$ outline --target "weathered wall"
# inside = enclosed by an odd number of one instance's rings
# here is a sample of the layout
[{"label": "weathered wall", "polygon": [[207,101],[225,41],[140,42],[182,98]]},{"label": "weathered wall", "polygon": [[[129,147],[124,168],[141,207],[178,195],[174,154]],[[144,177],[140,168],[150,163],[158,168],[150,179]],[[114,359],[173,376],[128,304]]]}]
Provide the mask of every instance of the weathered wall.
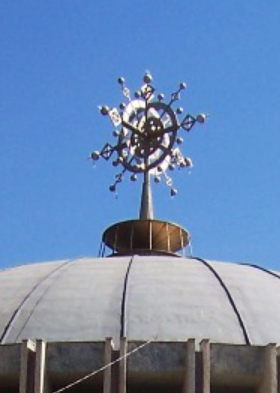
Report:
[{"label": "weathered wall", "polygon": [[0,393],[51,393],[97,370],[103,369],[91,377],[65,391],[84,393],[94,392],[113,393],[158,393],[180,392],[185,393],[234,393],[279,393],[280,387],[279,383],[280,351],[273,343],[263,347],[257,346],[217,344],[204,340],[198,344],[193,338],[185,342],[129,342],[125,339],[121,339],[119,349],[113,349],[111,338],[101,342],[80,342],[46,343],[40,339],[34,343],[29,340],[24,340],[22,344],[6,345],[0,346]]}]

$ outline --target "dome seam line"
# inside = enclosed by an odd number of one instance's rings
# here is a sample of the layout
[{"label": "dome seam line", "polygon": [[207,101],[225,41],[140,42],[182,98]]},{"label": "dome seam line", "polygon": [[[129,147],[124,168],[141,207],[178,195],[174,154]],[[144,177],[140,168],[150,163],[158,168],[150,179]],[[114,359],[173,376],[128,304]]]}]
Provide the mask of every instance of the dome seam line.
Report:
[{"label": "dome seam line", "polygon": [[[20,303],[12,315],[3,332],[0,338],[0,343],[3,344],[7,337],[13,324],[16,320],[22,308],[26,302],[39,287],[50,277],[65,266],[67,264],[74,261],[75,260],[67,260],[67,261],[63,263],[63,264],[44,276],[38,283],[34,285],[32,289],[28,292],[24,298]],[[23,329],[26,325],[27,321],[31,318],[29,316],[26,321],[25,320],[24,326],[17,335],[15,341],[17,340]],[[30,315],[34,313],[32,311]],[[37,301],[36,305],[36,307],[38,303]],[[40,298],[39,302],[42,299]]]},{"label": "dome seam line", "polygon": [[276,273],[269,270],[260,266],[253,264],[245,263],[240,264],[243,266],[247,266],[263,271],[263,272],[268,274],[278,279],[280,279],[280,276]]},{"label": "dome seam line", "polygon": [[126,272],[123,285],[122,299],[121,306],[120,326],[120,337],[126,337],[126,311],[127,295],[127,291],[129,275],[132,265],[134,257],[135,256],[132,256],[129,262]]},{"label": "dome seam line", "polygon": [[214,268],[205,260],[199,257],[191,257],[191,259],[195,259],[203,263],[213,274],[219,282],[222,287],[224,290],[237,318],[242,331],[245,341],[246,345],[251,345],[249,335],[246,329],[245,324],[234,300],[233,297],[228,288],[224,282],[222,278]]}]

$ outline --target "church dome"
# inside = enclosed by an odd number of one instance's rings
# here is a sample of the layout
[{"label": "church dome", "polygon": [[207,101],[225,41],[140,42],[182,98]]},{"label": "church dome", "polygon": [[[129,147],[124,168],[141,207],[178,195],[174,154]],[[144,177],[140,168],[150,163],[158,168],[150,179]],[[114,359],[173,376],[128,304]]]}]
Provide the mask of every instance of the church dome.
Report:
[{"label": "church dome", "polygon": [[278,312],[280,301],[280,274],[254,265],[209,261],[196,257],[178,257],[177,252],[181,250],[184,256],[191,239],[188,231],[176,224],[154,218],[151,187],[151,179],[158,183],[162,180],[169,189],[171,196],[177,195],[172,179],[165,171],[192,167],[191,159],[184,156],[179,147],[184,140],[177,135],[180,128],[188,133],[196,123],[204,123],[207,117],[204,113],[194,116],[187,114],[180,120],[183,108],[172,109],[171,105],[178,100],[186,85],[182,82],[166,104],[161,93],[155,102],[151,75],[147,72],[143,78],[144,84],[133,100],[123,78],[118,81],[128,102],[119,106],[120,110],[106,106],[100,107],[101,115],[108,116],[116,129],[113,134],[117,141],[114,146],[107,142],[101,150],[92,152],[90,158],[96,162],[100,157],[108,161],[115,152],[113,167],[123,167],[109,188],[114,193],[125,172],[131,172],[130,181],[136,181],[139,176],[143,177],[139,219],[118,222],[106,229],[103,235],[98,258],[80,258],[14,267],[0,271],[0,391],[12,393],[61,393],[68,389],[75,393],[102,391],[106,393],[167,393],[177,391],[185,392],[276,393],[280,385],[280,329],[280,316]]},{"label": "church dome", "polygon": [[0,271],[0,326],[1,344],[21,342],[24,338],[41,339],[48,341],[101,341],[108,337],[125,337],[129,340],[184,341],[190,338],[202,339],[209,338],[211,342],[239,344],[265,345],[272,342],[280,343],[280,315],[276,312],[280,303],[280,274],[256,266],[208,261],[198,258],[180,258],[173,256],[135,256],[104,258],[85,258],[28,265],[8,269]]}]

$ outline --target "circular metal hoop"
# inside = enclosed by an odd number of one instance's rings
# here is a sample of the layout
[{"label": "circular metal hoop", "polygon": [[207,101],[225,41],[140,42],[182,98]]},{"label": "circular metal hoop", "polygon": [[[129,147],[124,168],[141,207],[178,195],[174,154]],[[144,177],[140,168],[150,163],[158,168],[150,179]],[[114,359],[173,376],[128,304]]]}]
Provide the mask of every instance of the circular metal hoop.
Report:
[{"label": "circular metal hoop", "polygon": [[123,166],[128,170],[132,172],[147,172],[163,163],[167,156],[171,155],[172,149],[175,142],[178,128],[179,128],[176,116],[170,106],[160,102],[146,103],[139,100],[134,100],[128,106],[124,114],[123,128],[119,138],[118,144],[123,147],[118,152]]}]

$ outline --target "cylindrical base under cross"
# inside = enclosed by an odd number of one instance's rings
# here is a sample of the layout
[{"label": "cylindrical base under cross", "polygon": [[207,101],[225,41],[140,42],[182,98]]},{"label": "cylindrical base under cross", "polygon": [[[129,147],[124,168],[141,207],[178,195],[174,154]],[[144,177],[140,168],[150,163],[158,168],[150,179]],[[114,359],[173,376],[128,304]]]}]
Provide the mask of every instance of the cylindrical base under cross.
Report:
[{"label": "cylindrical base under cross", "polygon": [[107,229],[104,233],[102,239],[103,243],[112,250],[114,254],[147,254],[151,255],[160,254],[173,254],[187,246],[189,243],[189,233],[183,228],[173,223],[157,220],[145,219],[147,220],[131,220],[117,223]]}]

